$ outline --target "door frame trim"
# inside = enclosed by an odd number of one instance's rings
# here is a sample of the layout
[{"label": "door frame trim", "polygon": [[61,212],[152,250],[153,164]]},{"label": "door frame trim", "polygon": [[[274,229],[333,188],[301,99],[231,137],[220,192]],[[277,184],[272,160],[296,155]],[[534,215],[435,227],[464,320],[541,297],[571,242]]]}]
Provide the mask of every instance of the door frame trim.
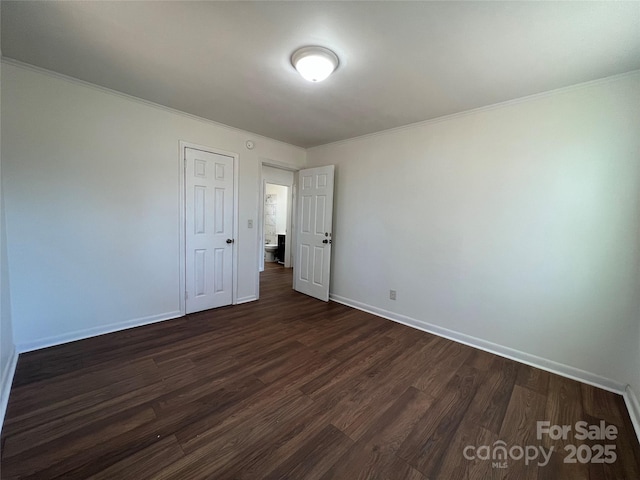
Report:
[{"label": "door frame trim", "polygon": [[234,240],[232,258],[232,306],[237,304],[238,281],[239,233],[239,155],[233,152],[180,140],[179,144],[178,165],[178,176],[179,180],[178,189],[178,204],[179,258],[179,293],[178,291],[180,315],[186,315],[186,301],[185,297],[186,287],[186,187],[185,169],[186,149],[188,148],[226,156],[233,158],[233,173],[234,177],[233,184],[233,210],[232,214],[233,222],[233,236]]}]

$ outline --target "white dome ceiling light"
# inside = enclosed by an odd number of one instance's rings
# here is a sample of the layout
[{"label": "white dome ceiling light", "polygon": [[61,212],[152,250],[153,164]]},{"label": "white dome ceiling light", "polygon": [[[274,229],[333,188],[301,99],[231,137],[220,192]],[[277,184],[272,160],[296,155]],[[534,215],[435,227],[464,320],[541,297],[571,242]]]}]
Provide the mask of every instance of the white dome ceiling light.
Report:
[{"label": "white dome ceiling light", "polygon": [[324,80],[337,68],[339,61],[335,53],[325,48],[317,46],[307,46],[299,49],[292,54],[291,61],[293,65],[303,78],[312,82],[319,82]]}]

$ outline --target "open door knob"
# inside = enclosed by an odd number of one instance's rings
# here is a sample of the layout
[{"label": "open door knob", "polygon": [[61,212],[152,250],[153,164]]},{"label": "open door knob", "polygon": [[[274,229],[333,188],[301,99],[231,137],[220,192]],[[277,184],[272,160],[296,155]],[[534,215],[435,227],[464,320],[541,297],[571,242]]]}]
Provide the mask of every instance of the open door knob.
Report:
[{"label": "open door knob", "polygon": [[234,239],[227,239],[226,242],[227,244],[231,244],[234,243]]}]

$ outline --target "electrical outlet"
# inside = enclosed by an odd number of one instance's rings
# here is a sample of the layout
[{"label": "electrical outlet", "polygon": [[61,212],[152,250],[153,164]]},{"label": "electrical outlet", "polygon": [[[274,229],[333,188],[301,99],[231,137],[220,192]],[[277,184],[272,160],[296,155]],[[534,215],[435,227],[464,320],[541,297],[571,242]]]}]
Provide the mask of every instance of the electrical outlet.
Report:
[{"label": "electrical outlet", "polygon": [[253,228],[253,221],[254,220],[250,219],[248,221],[248,228],[251,228],[249,229]]},{"label": "electrical outlet", "polygon": [[390,290],[389,297],[392,300],[396,300],[397,293],[396,290]]}]

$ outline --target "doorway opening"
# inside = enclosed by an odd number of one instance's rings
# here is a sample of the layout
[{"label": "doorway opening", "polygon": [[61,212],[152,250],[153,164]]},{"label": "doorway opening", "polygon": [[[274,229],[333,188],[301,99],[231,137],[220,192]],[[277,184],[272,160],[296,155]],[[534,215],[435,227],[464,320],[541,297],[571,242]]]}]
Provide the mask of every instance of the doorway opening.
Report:
[{"label": "doorway opening", "polygon": [[290,249],[286,248],[287,246],[286,238],[290,228],[288,228],[290,208],[289,195],[290,187],[266,182],[265,186],[264,227],[263,233],[265,249],[264,262],[281,264],[286,268],[290,267]]},{"label": "doorway opening", "polygon": [[[293,268],[293,289],[323,301],[329,300],[331,254],[333,239],[332,227],[334,180],[335,165],[330,165],[299,170],[280,168],[263,163],[260,186],[259,216],[258,221],[260,230],[258,237],[259,272],[256,289],[259,298],[261,272],[265,270],[265,256],[269,260],[275,260],[278,256],[278,242],[285,245],[279,254],[286,268]],[[274,215],[277,210],[278,190],[267,191],[268,184],[290,187],[280,192],[288,198],[287,205],[286,229],[282,237],[278,237],[278,218],[267,218],[266,215]],[[299,185],[294,183],[297,178]]]},{"label": "doorway opening", "polygon": [[292,221],[294,208],[293,195],[295,175],[293,171],[266,165],[262,165],[261,195],[259,221],[260,230],[259,267],[260,272],[265,271],[265,266],[287,268],[293,268],[292,251]]}]

